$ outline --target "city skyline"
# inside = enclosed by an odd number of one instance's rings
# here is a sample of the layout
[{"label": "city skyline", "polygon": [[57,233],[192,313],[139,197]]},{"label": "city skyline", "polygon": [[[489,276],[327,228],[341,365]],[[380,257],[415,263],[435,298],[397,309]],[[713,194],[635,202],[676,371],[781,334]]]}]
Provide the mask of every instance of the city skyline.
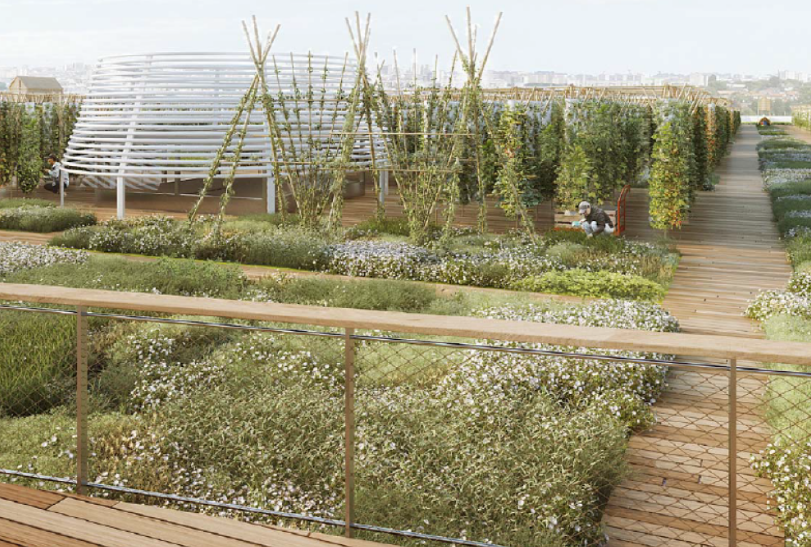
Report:
[{"label": "city skyline", "polygon": [[[454,46],[443,17],[448,14],[461,32],[465,5],[472,5],[474,21],[480,25],[480,43],[489,35],[496,12],[491,2],[473,0],[447,2],[440,6],[426,0],[414,0],[406,5],[384,5],[367,0],[309,1],[281,4],[260,4],[243,0],[234,0],[225,8],[215,0],[141,0],[135,4],[119,0],[0,0],[6,24],[0,27],[0,66],[58,66],[74,63],[93,64],[98,58],[122,54],[164,51],[240,51],[246,48],[240,22],[255,13],[266,31],[278,22],[283,26],[274,50],[281,54],[291,51],[342,54],[351,47],[343,19],[357,11],[373,13],[372,50],[389,59],[394,47],[403,61],[410,61],[414,47],[421,62],[439,56],[441,67],[449,65]],[[693,0],[573,0],[564,4],[548,0],[532,3],[505,0],[497,6],[505,14],[489,66],[493,70],[531,72],[539,70],[577,74],[731,73],[765,75],[786,69],[808,70],[803,48],[789,43],[805,35],[802,22],[811,16],[811,5],[793,0],[784,0],[770,4],[770,13],[780,13],[779,26],[784,39],[778,44],[753,34],[766,15],[760,2],[717,0],[710,5]],[[578,36],[589,36],[589,41],[578,40]]]}]

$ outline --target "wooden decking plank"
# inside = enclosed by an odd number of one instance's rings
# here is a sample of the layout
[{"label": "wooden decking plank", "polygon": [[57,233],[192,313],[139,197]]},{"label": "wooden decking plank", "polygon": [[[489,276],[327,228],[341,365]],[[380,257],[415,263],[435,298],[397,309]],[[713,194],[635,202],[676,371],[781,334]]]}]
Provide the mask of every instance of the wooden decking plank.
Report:
[{"label": "wooden decking plank", "polygon": [[[659,526],[672,530],[683,530],[701,533],[707,537],[723,538],[727,543],[723,547],[728,547],[728,526],[720,526],[707,523],[696,523],[677,518],[654,513],[650,513],[617,507],[607,509],[607,516],[614,518],[620,518],[646,524],[652,527]],[[748,532],[740,531],[746,533],[748,538],[765,546],[775,546],[784,544],[785,538],[763,534],[756,534],[752,535]]]},{"label": "wooden decking plank", "polygon": [[[155,518],[228,537],[268,547],[277,547],[280,541],[289,541],[293,538],[304,539],[312,534],[303,535],[296,531],[277,528],[261,527],[231,519],[220,518],[215,520],[205,515],[155,507],[121,502],[115,509]],[[318,535],[318,540],[325,544],[346,545],[356,547],[383,547],[382,544],[358,540],[348,540],[338,537]],[[313,547],[313,541],[301,545]]]},{"label": "wooden decking plank", "polygon": [[74,539],[49,530],[36,528],[8,520],[0,518],[0,539],[6,540],[23,547],[101,547],[100,544]]},{"label": "wooden decking plank", "polygon": [[46,509],[64,499],[65,494],[48,491],[30,489],[19,485],[6,483],[0,483],[0,499],[11,501],[37,508]]},{"label": "wooden decking plank", "polygon": [[[104,526],[111,529],[134,533],[146,537],[166,541],[186,547],[248,547],[254,544],[217,535],[204,531],[171,523],[161,520],[94,504],[75,499],[68,498],[49,508],[49,511]],[[290,547],[295,545],[291,542]]]},{"label": "wooden decking plank", "polygon": [[145,537],[137,534],[116,530],[75,518],[36,508],[0,499],[0,518],[43,530],[57,530],[61,535],[106,547],[175,547],[176,544]]}]

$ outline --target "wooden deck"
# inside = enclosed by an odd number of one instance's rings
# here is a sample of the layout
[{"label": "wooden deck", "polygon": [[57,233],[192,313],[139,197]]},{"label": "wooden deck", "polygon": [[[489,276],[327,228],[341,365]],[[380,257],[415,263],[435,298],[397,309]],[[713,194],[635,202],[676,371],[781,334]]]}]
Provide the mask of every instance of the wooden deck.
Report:
[{"label": "wooden deck", "polygon": [[[672,546],[728,546],[728,375],[679,370],[671,371],[665,392],[654,408],[659,423],[650,430],[632,437],[627,457],[632,469],[631,477],[612,493],[604,520],[611,547]],[[784,287],[792,271],[772,220],[770,201],[762,189],[755,146],[760,138],[754,127],[743,127],[731,154],[720,168],[721,182],[715,193],[701,193],[694,206],[689,224],[675,235],[683,257],[664,306],[680,320],[684,333],[711,334],[748,338],[762,337],[756,324],[741,314],[760,290]],[[761,396],[765,387],[762,377],[738,375],[738,546],[783,546],[783,536],[766,504],[771,488],[770,482],[755,477],[748,464],[749,455],[764,448],[770,440],[770,430],[763,418],[764,404]]]},{"label": "wooden deck", "polygon": [[304,531],[246,523],[235,520],[103,499],[79,497],[74,495],[28,489],[17,485],[0,484],[0,547],[286,547],[385,547],[381,544]]}]

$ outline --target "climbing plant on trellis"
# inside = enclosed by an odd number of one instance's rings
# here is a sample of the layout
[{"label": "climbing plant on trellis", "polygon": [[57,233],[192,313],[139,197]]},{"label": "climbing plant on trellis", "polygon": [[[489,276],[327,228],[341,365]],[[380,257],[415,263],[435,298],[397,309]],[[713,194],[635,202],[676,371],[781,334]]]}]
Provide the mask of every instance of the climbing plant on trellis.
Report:
[{"label": "climbing plant on trellis", "polygon": [[[242,23],[256,74],[239,104],[194,206],[190,212],[190,219],[194,220],[223,163],[230,163],[213,233],[218,234],[231,196],[245,141],[256,106],[261,103],[264,111],[264,121],[269,133],[272,168],[283,215],[287,208],[285,188],[289,190],[304,227],[314,228],[320,224],[323,214],[329,208],[329,225],[335,227],[340,224],[346,171],[350,168],[355,135],[359,120],[358,107],[360,100],[360,73],[366,69],[362,64],[354,74],[349,73],[347,55],[343,59],[343,66],[337,89],[327,86],[328,58],[323,67],[315,66],[312,54],[306,57],[306,66],[300,68],[291,54],[292,80],[282,85],[278,63],[270,52],[279,31],[279,25],[261,41],[255,17],[252,30]],[[362,45],[364,55],[368,37],[368,29]],[[271,77],[276,82],[269,82],[268,68],[272,68]],[[271,92],[271,83],[275,83],[276,92]],[[305,74],[303,82],[296,74]]]}]

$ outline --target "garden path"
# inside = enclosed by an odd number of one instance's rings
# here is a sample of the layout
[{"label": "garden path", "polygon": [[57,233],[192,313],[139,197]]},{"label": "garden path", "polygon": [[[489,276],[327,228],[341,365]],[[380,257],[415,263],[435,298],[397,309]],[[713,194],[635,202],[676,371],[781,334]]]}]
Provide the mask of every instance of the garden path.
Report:
[{"label": "garden path", "polygon": [[[627,456],[632,472],[629,478],[611,493],[604,520],[611,547],[659,546],[728,546],[728,373],[717,371],[671,370],[666,389],[654,407],[658,422],[651,430],[632,436]],[[683,332],[744,337],[762,337],[756,324],[742,315],[746,307],[761,289],[783,288],[792,272],[772,218],[770,200],[763,190],[758,167],[756,145],[760,138],[754,126],[743,126],[731,151],[718,170],[721,182],[714,193],[701,193],[694,204],[689,223],[675,235],[682,258],[664,306],[680,320]],[[766,386],[761,378],[738,373],[738,437],[738,546],[784,545],[783,537],[766,505],[771,483],[755,477],[747,462],[751,454],[764,448],[769,441],[769,429],[763,417],[763,392]]]}]

